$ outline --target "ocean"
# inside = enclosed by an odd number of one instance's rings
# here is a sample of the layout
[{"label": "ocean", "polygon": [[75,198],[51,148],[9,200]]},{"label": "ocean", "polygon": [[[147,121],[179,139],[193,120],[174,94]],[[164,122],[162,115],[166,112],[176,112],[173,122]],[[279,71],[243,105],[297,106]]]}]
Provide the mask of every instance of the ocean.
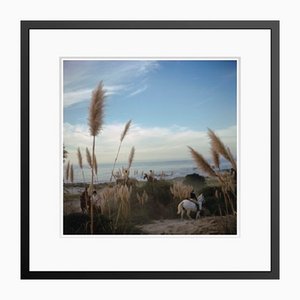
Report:
[{"label": "ocean", "polygon": [[[154,173],[157,179],[164,179],[168,180],[180,177],[185,177],[186,175],[195,173],[201,175],[205,175],[197,167],[193,160],[173,160],[169,161],[134,161],[130,169],[129,178],[135,178],[140,181],[144,180],[143,178],[145,173],[149,173],[151,169]],[[95,179],[95,183],[100,183],[107,182],[110,180],[113,164],[111,163],[98,163],[98,174]],[[79,166],[74,166],[74,183],[84,182],[83,179],[82,172]],[[85,180],[88,183],[91,179],[91,170],[89,166],[84,166],[83,169]],[[116,163],[114,174],[115,173],[122,170],[122,167],[127,167],[127,163]],[[229,168],[229,164],[226,162],[221,162],[221,169]],[[64,173],[65,175],[66,164],[64,164]]]}]

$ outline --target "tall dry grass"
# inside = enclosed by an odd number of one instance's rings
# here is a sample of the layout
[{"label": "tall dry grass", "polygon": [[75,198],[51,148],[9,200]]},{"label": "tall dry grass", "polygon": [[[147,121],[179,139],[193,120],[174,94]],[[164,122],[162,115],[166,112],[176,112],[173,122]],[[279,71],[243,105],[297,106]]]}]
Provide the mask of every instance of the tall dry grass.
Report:
[{"label": "tall dry grass", "polygon": [[122,143],[129,131],[131,124],[132,120],[129,120],[125,125],[125,126],[122,133],[121,133],[119,146],[117,152],[114,162],[111,175],[110,179],[110,183],[111,182],[114,175],[114,171],[116,163],[118,158]]},{"label": "tall dry grass", "polygon": [[70,179],[71,183],[74,183],[74,173],[73,164],[71,164],[70,169]]},{"label": "tall dry grass", "polygon": [[86,155],[87,161],[91,169],[93,168],[92,159],[90,151],[87,146],[86,149]]},{"label": "tall dry grass", "polygon": [[[215,193],[215,198],[219,200],[220,198],[221,200],[221,194],[216,188]],[[221,204],[218,204],[218,208],[220,216],[222,216],[222,211],[220,205]],[[225,202],[225,207],[227,215],[228,213],[228,209],[227,202]]]},{"label": "tall dry grass", "polygon": [[[94,89],[92,93],[92,97],[89,109],[89,118],[88,122],[90,134],[93,138],[92,147],[92,164],[91,162],[92,167],[91,190],[93,189],[94,179],[94,174],[95,160],[94,162],[95,154],[95,141],[96,137],[100,132],[103,126],[104,108],[105,92],[103,88],[103,84],[101,80],[98,86]],[[91,205],[91,234],[93,234],[93,205]]]},{"label": "tall dry grass", "polygon": [[220,158],[219,153],[212,148],[211,149],[212,161],[213,161],[215,168],[220,169]]},{"label": "tall dry grass", "polygon": [[70,161],[68,161],[66,169],[65,178],[66,176],[66,181],[70,180],[69,179],[70,165]]},{"label": "tall dry grass", "polygon": [[186,185],[181,182],[174,182],[174,183],[170,188],[170,190],[173,196],[173,198],[181,201],[182,200],[190,197],[191,192],[193,191],[193,187],[190,185]]},{"label": "tall dry grass", "polygon": [[78,163],[82,173],[83,180],[84,184],[86,182],[85,179],[83,167],[83,160],[81,152],[80,147],[78,147],[77,152]]},{"label": "tall dry grass", "polygon": [[128,159],[128,170],[131,168],[135,153],[135,148],[134,145],[131,149]]},{"label": "tall dry grass", "polygon": [[98,175],[98,166],[97,162],[96,155],[94,155],[94,171],[97,178],[97,182],[99,182]]},{"label": "tall dry grass", "polygon": [[237,170],[237,167],[236,162],[233,156],[229,147],[227,147],[227,152],[232,166],[235,171]]},{"label": "tall dry grass", "polygon": [[204,172],[208,174],[208,175],[212,177],[216,177],[217,175],[216,173],[207,161],[201,154],[196,151],[191,147],[187,147],[190,149],[191,154],[199,169],[200,169]]},{"label": "tall dry grass", "polygon": [[89,117],[88,122],[90,134],[92,137],[96,137],[100,132],[102,128],[103,124],[104,113],[104,109],[105,91],[103,87],[103,82],[101,81],[95,89],[94,89],[92,93],[92,97],[89,109]]},{"label": "tall dry grass", "polygon": [[[122,179],[124,184],[128,184],[131,180],[129,177],[130,171],[131,166],[133,162],[135,153],[135,147],[132,147],[130,152],[129,155],[128,160],[128,164],[127,168],[123,167],[122,168],[122,175],[121,179]],[[117,176],[114,177],[117,179]]]},{"label": "tall dry grass", "polygon": [[102,189],[100,193],[101,203],[101,209],[104,215],[106,215],[113,223],[114,231],[119,227],[120,223],[124,225],[127,223],[130,216],[131,207],[130,206],[130,199],[132,192],[132,188],[125,185],[116,185],[112,187],[106,187]]},{"label": "tall dry grass", "polygon": [[107,186],[102,189],[100,193],[101,203],[101,209],[104,215],[108,216],[109,219],[112,219],[113,212],[116,211],[117,205],[115,198],[115,190],[116,186],[112,187]]},{"label": "tall dry grass", "polygon": [[128,186],[126,185],[117,185],[115,189],[115,194],[118,205],[118,209],[117,216],[115,222],[115,228],[116,230],[120,221],[124,223],[128,221],[130,214],[130,201],[129,201],[132,191],[132,187],[128,188]]},{"label": "tall dry grass", "polygon": [[219,137],[215,134],[215,132],[210,129],[208,129],[208,135],[210,139],[211,148],[217,153],[218,153],[223,156],[226,160],[230,162],[233,168],[236,170],[236,164],[228,147],[226,147]]},{"label": "tall dry grass", "polygon": [[149,197],[146,191],[144,190],[142,194],[141,195],[138,193],[136,194],[138,202],[141,206],[144,206],[146,202],[147,202]]},{"label": "tall dry grass", "polygon": [[[227,215],[228,214],[230,205],[232,213],[236,214],[233,202],[237,198],[235,193],[236,189],[236,183],[235,176],[226,172],[217,171],[213,169],[205,158],[193,148],[189,147],[191,154],[199,169],[201,169],[203,172],[212,177],[216,177],[219,181],[224,198]],[[208,135],[210,139],[212,158],[214,164],[219,166],[219,155],[223,156],[226,160],[230,162],[232,167],[236,171],[237,169],[236,162],[229,148],[225,146],[219,137],[210,129],[208,129]]]}]

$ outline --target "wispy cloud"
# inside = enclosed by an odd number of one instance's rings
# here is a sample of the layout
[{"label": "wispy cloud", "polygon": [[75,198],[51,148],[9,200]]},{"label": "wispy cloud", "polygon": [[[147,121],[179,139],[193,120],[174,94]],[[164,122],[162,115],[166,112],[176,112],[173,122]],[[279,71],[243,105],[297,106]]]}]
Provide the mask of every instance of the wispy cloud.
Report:
[{"label": "wispy cloud", "polygon": [[137,89],[129,94],[128,97],[136,96],[137,95],[145,91],[148,87],[147,85],[146,85],[142,87]]},{"label": "wispy cloud", "polygon": [[89,99],[91,97],[92,89],[84,89],[80,90],[71,92],[64,93],[63,100],[64,107],[66,107],[70,106],[79,102],[85,101]]},{"label": "wispy cloud", "polygon": [[[86,61],[69,60],[64,62],[64,107],[67,107],[73,104],[89,100],[93,89],[101,79],[103,81],[108,95],[119,94],[126,91],[130,97],[141,93],[147,89],[147,85],[145,84],[148,74],[158,69],[160,64],[156,61],[108,61],[104,60]],[[132,89],[139,85],[143,87],[134,90]]]},{"label": "wispy cloud", "polygon": [[[63,98],[64,107],[68,107],[74,104],[81,102],[90,100],[91,98],[92,93],[93,89],[82,89],[76,91],[68,92],[64,93],[64,100]],[[107,96],[120,93],[122,90],[126,90],[126,86],[124,85],[116,85],[114,86],[104,86],[105,91],[106,89],[106,94]]]},{"label": "wispy cloud", "polygon": [[159,69],[160,65],[159,67],[159,63],[158,61],[154,61],[146,60],[148,61],[143,61],[143,64],[139,63],[139,72],[143,74],[146,74],[155,70]]},{"label": "wispy cloud", "polygon": [[[153,127],[149,128],[134,124],[124,142],[119,158],[120,161],[126,161],[132,145],[136,147],[136,160],[164,160],[191,159],[187,149],[187,145],[191,146],[206,156],[210,158],[209,141],[206,131],[199,131],[191,130],[178,126],[166,127]],[[104,127],[97,141],[97,159],[102,162],[108,163],[113,161],[117,147],[124,124],[111,124]],[[65,122],[64,127],[64,143],[70,153],[70,159],[76,161],[76,150],[78,146],[84,148],[91,143],[91,135],[90,137],[87,125],[71,125]],[[236,154],[236,126],[234,126],[215,131],[226,145],[230,147],[234,155]]]}]

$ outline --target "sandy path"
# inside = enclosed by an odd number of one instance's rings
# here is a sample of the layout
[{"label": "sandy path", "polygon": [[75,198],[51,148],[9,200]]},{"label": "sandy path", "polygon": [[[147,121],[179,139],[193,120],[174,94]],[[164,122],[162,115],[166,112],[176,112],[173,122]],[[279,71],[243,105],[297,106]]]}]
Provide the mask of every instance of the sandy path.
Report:
[{"label": "sandy path", "polygon": [[138,226],[144,233],[151,234],[223,234],[227,233],[226,222],[232,222],[235,220],[229,220],[224,217],[204,217],[198,220],[181,220],[171,219],[155,221],[150,224],[146,224]]}]

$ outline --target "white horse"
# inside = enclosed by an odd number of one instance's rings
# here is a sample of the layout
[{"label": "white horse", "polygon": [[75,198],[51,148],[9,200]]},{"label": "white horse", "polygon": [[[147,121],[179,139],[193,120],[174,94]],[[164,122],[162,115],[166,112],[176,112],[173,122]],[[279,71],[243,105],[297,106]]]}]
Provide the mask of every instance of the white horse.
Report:
[{"label": "white horse", "polygon": [[178,209],[177,214],[181,214],[181,219],[183,219],[184,213],[186,210],[186,213],[189,219],[191,219],[190,213],[192,212],[196,212],[196,218],[197,220],[200,216],[200,212],[202,208],[202,205],[205,199],[204,198],[203,194],[200,194],[197,199],[198,205],[199,205],[199,209],[197,209],[197,205],[191,200],[189,199],[185,199],[181,201],[178,205]]}]

